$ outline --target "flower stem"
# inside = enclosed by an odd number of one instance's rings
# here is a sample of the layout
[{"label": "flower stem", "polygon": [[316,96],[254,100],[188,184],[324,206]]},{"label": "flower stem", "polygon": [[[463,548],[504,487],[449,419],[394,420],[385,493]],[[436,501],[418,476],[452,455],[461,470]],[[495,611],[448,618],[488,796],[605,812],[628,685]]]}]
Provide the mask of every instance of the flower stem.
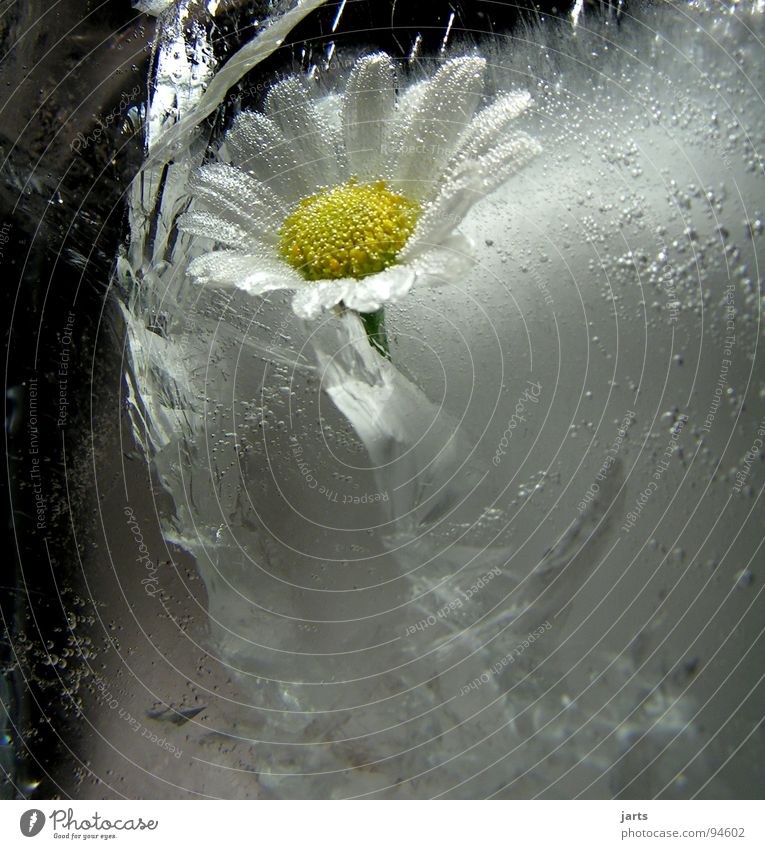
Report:
[{"label": "flower stem", "polygon": [[389,346],[385,326],[385,317],[384,308],[371,313],[366,313],[360,312],[359,315],[366,331],[369,342],[376,349],[387,359],[391,359],[389,350]]}]

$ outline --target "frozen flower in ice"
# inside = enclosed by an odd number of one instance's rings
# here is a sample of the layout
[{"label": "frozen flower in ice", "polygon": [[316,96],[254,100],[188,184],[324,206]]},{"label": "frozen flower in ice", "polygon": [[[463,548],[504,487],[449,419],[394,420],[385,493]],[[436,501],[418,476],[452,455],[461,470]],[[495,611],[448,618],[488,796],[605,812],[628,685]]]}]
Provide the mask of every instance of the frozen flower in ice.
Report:
[{"label": "frozen flower in ice", "polygon": [[220,247],[193,260],[188,271],[202,282],[240,288],[255,296],[276,289],[294,289],[293,308],[300,317],[311,318],[336,304],[368,315],[401,298],[419,281],[446,279],[464,270],[471,245],[455,231],[471,206],[514,173],[540,150],[527,134],[512,131],[512,121],[531,104],[528,93],[516,90],[482,106],[485,60],[472,55],[447,61],[428,79],[399,89],[393,62],[385,53],[374,53],[354,62],[343,95],[313,99],[302,79],[292,76],[271,86],[262,112],[240,113],[227,134],[217,162],[202,167],[192,184],[193,208],[180,219],[182,230],[214,240]]}]

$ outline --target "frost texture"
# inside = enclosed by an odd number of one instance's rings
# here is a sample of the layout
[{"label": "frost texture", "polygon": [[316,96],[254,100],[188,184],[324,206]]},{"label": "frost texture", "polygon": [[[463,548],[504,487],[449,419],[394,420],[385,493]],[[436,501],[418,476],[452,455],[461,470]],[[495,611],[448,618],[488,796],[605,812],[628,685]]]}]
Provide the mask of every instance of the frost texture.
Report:
[{"label": "frost texture", "polygon": [[[166,534],[194,555],[207,588],[213,646],[235,671],[248,708],[231,734],[256,741],[247,770],[277,796],[652,796],[727,795],[714,773],[728,751],[703,730],[723,723],[707,693],[692,691],[692,670],[726,657],[730,630],[717,617],[723,603],[744,616],[754,600],[736,588],[741,562],[727,558],[732,540],[752,512],[746,488],[760,486],[756,469],[734,488],[764,403],[752,386],[761,307],[757,259],[763,215],[761,14],[695,5],[661,8],[622,25],[530,34],[488,55],[498,91],[531,88],[535,107],[520,123],[549,152],[471,211],[463,227],[478,249],[479,262],[459,286],[413,293],[388,313],[394,367],[354,341],[362,331],[350,317],[300,324],[282,292],[261,300],[191,285],[184,270],[207,247],[174,230],[207,140],[188,131],[216,106],[235,76],[222,70],[176,124],[158,134],[133,193],[130,252],[119,264],[133,289],[124,311],[129,330],[131,405],[137,432],[174,504]],[[290,27],[277,23],[245,50],[252,61]],[[496,107],[498,123],[516,113],[509,103]],[[468,139],[465,168],[483,143]]]}]

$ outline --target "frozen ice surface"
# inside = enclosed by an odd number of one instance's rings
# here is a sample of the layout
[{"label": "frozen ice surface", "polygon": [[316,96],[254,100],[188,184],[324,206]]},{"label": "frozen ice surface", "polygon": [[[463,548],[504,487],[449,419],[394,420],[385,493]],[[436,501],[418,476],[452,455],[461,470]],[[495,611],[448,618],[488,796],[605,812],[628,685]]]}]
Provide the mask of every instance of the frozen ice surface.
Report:
[{"label": "frozen ice surface", "polygon": [[[721,738],[706,733],[728,717],[745,724],[752,708],[715,700],[713,682],[733,686],[761,586],[736,579],[742,568],[753,569],[762,468],[746,458],[765,413],[756,356],[760,336],[763,193],[762,16],[756,7],[664,5],[618,27],[582,19],[575,30],[533,30],[504,44],[482,44],[497,89],[528,88],[535,101],[521,128],[542,143],[545,154],[471,211],[462,228],[475,244],[475,266],[459,285],[417,290],[387,313],[393,365],[352,342],[359,328],[330,314],[311,325],[296,320],[283,292],[261,299],[195,287],[183,272],[198,247],[186,236],[172,236],[189,175],[201,160],[207,140],[167,131],[174,164],[165,168],[157,154],[134,191],[131,249],[119,265],[134,287],[124,310],[129,329],[131,406],[137,433],[175,507],[164,519],[167,537],[194,555],[208,592],[212,650],[236,672],[242,719],[226,733],[253,742],[251,772],[277,796],[318,796],[686,796],[702,791],[729,754]],[[210,84],[201,112],[176,116],[186,128],[211,107]],[[709,666],[704,691],[693,687],[694,674]],[[151,192],[162,183],[158,215]],[[159,216],[153,240],[144,231]]]}]

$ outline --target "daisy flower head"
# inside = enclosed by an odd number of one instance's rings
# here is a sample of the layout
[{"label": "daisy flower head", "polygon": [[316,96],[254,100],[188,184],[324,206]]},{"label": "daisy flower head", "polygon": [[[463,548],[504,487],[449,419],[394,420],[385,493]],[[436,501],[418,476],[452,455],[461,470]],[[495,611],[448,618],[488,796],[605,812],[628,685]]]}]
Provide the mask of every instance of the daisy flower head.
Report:
[{"label": "daisy flower head", "polygon": [[448,279],[465,271],[472,247],[457,229],[470,207],[516,172],[541,149],[526,133],[514,131],[513,122],[532,102],[528,92],[512,91],[484,104],[485,59],[474,55],[447,60],[427,80],[401,84],[393,60],[382,52],[359,57],[350,71],[341,95],[313,98],[304,79],[293,75],[271,86],[261,111],[240,112],[227,133],[216,162],[203,166],[191,182],[192,204],[178,222],[183,231],[215,241],[215,248],[190,262],[189,273],[204,284],[239,288],[255,296],[277,289],[294,290],[293,309],[300,318],[312,318],[337,305],[368,315],[401,298],[417,283]]}]

